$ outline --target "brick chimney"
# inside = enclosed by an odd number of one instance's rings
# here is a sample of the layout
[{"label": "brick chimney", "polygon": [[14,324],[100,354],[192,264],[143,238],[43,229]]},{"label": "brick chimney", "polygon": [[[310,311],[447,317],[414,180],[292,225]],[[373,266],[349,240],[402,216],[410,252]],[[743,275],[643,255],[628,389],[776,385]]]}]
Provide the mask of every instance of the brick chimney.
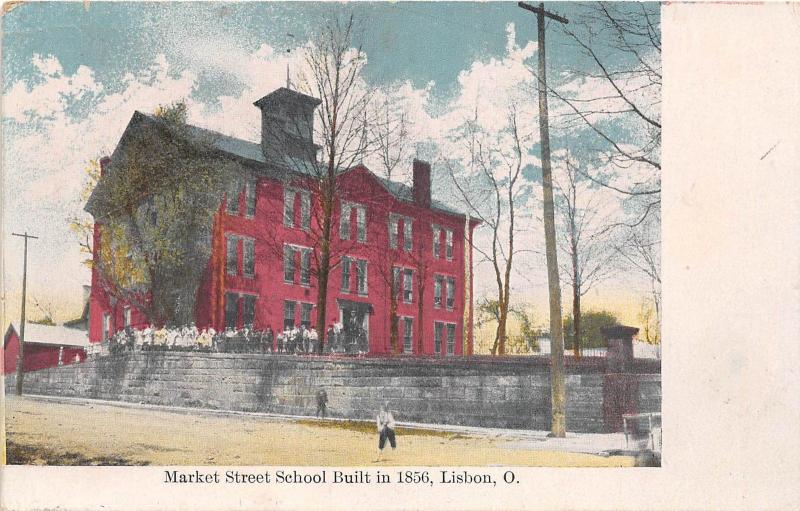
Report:
[{"label": "brick chimney", "polygon": [[413,184],[412,189],[414,202],[419,205],[428,208],[431,206],[431,168],[430,163],[420,160],[414,159],[413,164]]}]

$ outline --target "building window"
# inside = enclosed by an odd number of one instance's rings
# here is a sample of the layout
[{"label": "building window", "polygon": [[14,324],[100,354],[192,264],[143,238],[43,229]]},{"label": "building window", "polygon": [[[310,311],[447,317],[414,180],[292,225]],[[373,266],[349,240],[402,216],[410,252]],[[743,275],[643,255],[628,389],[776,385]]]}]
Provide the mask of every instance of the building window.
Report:
[{"label": "building window", "polygon": [[447,338],[447,355],[454,355],[455,337],[455,324],[446,324]]},{"label": "building window", "polygon": [[445,230],[446,238],[446,260],[453,260],[453,230]]},{"label": "building window", "polygon": [[444,277],[440,275],[436,275],[434,282],[434,307],[440,308],[442,304],[442,290],[444,282]]},{"label": "building window", "polygon": [[303,114],[292,113],[286,120],[286,130],[291,133],[306,138],[310,138],[312,135],[311,122],[311,118]]},{"label": "building window", "polygon": [[309,303],[301,303],[301,325],[305,326],[306,328],[310,328],[311,324],[311,316],[313,304]]},{"label": "building window", "polygon": [[452,277],[447,277],[446,300],[446,306],[448,310],[452,310],[454,308],[455,288],[455,279]]},{"label": "building window", "polygon": [[440,239],[441,229],[437,226],[433,226],[432,229],[433,237],[432,241],[433,249],[433,257],[438,259],[440,256]]},{"label": "building window", "polygon": [[442,351],[442,339],[444,331],[444,323],[440,322],[434,322],[434,351],[436,355],[440,355]]},{"label": "building window", "polygon": [[349,204],[342,203],[341,207],[340,222],[340,239],[345,240],[349,240],[350,238],[351,206]]},{"label": "building window", "polygon": [[111,335],[111,318],[109,313],[103,313],[103,338],[108,339]]},{"label": "building window", "polygon": [[296,302],[285,300],[284,303],[284,329],[290,329],[294,328],[295,324],[295,320]]},{"label": "building window", "polygon": [[229,292],[225,294],[225,327],[234,329],[237,327],[238,317],[238,294]]},{"label": "building window", "polygon": [[243,241],[243,270],[244,276],[252,278],[254,275],[255,261],[254,244],[254,240],[251,238],[244,238]]},{"label": "building window", "polygon": [[403,336],[403,349],[404,353],[412,353],[412,335],[413,319],[409,317],[403,317],[403,323],[404,327]]},{"label": "building window", "polygon": [[367,286],[367,260],[357,260],[357,290],[358,294],[362,295],[366,295],[368,291]]},{"label": "building window", "polygon": [[123,308],[123,315],[124,327],[128,327],[131,326],[131,309],[128,305]]},{"label": "building window", "polygon": [[255,307],[256,297],[252,295],[245,295],[243,298],[242,308],[243,306],[242,315],[242,320],[244,325],[249,328],[253,327],[255,315]]},{"label": "building window", "polygon": [[366,242],[366,210],[364,206],[356,204],[352,204],[341,202],[340,230],[340,240],[351,240],[351,231],[352,211],[355,210],[356,214],[356,240],[359,242]]},{"label": "building window", "polygon": [[306,231],[310,230],[311,208],[311,196],[309,192],[303,192],[300,194],[301,200],[301,229],[306,230]]},{"label": "building window", "polygon": [[226,193],[226,212],[230,215],[238,215],[239,211],[240,184],[238,180],[234,179],[228,186]]},{"label": "building window", "polygon": [[342,276],[341,291],[344,292],[350,292],[350,283],[351,267],[350,269],[351,259],[344,255],[341,259],[342,273],[341,271]]},{"label": "building window", "polygon": [[294,283],[295,277],[295,251],[294,247],[288,245],[284,245],[284,255],[283,259],[284,271],[284,281],[287,283]]},{"label": "building window", "polygon": [[307,231],[310,230],[311,208],[311,196],[310,192],[302,190],[296,190],[288,188],[284,188],[284,199],[283,220],[284,226],[291,228],[295,227],[296,200],[299,195],[300,202],[300,228]]},{"label": "building window", "polygon": [[301,262],[300,283],[306,286],[310,285],[311,277],[311,249],[306,248],[301,250]]},{"label": "building window", "polygon": [[357,242],[365,243],[367,238],[366,227],[366,210],[364,206],[359,206],[356,208],[357,226]]},{"label": "building window", "polygon": [[256,207],[256,182],[254,178],[250,178],[246,181],[245,190],[246,216],[251,218],[255,215]]},{"label": "building window", "polygon": [[405,303],[411,303],[413,299],[413,271],[410,269],[404,269],[403,274],[404,279],[403,282],[403,299]]},{"label": "building window", "polygon": [[408,217],[403,217],[403,247],[405,251],[410,252],[412,249],[412,227],[413,223],[412,219]]},{"label": "building window", "polygon": [[396,249],[398,245],[398,238],[399,216],[390,213],[388,224],[389,242],[391,249]]},{"label": "building window", "polygon": [[226,272],[230,275],[238,275],[238,237],[233,235],[228,235],[226,241]]},{"label": "building window", "polygon": [[294,208],[296,192],[293,190],[286,188],[284,190],[284,199],[283,222],[286,227],[294,227]]}]

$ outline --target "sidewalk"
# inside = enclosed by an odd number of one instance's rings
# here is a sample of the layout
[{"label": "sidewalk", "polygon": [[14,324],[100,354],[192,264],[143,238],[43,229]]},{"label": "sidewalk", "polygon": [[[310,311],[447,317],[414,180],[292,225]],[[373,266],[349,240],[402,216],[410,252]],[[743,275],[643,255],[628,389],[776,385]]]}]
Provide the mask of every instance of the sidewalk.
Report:
[{"label": "sidewalk", "polygon": [[[600,434],[568,432],[566,438],[551,438],[548,431],[518,430],[410,422],[397,421],[397,425],[402,428],[453,433],[471,437],[503,440],[503,448],[512,449],[550,451],[604,455],[611,451],[622,451],[626,449],[625,438],[622,433]],[[219,410],[147,404],[97,399],[39,395],[24,395],[25,399],[54,402],[75,405],[90,406],[95,404],[120,408],[169,412],[187,415],[228,417],[236,416],[265,419],[274,422],[287,422],[310,421],[371,423],[367,420],[333,417],[318,419],[312,416],[290,415],[272,413]],[[12,395],[5,395],[6,399],[17,399]]]}]

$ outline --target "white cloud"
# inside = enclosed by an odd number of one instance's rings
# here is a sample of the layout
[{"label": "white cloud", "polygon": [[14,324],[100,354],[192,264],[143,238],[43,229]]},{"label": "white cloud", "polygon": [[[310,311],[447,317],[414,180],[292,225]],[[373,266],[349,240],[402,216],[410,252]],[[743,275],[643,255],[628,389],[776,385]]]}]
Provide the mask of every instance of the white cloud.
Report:
[{"label": "white cloud", "polygon": [[[33,262],[32,271],[49,276],[46,280],[55,288],[75,289],[78,284],[88,281],[88,271],[78,270],[81,257],[68,229],[68,219],[83,212],[78,197],[87,160],[111,153],[135,109],[150,113],[159,105],[185,98],[191,123],[249,140],[258,141],[260,118],[252,102],[285,83],[287,63],[295,80],[302,74],[303,65],[300,52],[283,53],[264,43],[254,52],[245,51],[223,37],[195,45],[196,38],[178,37],[175,51],[183,60],[179,71],[163,53],[156,56],[151,65],[140,71],[128,73],[112,86],[99,80],[93,70],[83,65],[68,75],[56,57],[35,55],[32,61],[38,75],[12,84],[2,99],[5,130],[5,194],[6,232],[26,228],[47,240],[49,256]],[[450,140],[455,130],[478,111],[479,124],[489,133],[499,133],[506,124],[508,104],[517,103],[521,131],[526,147],[539,143],[537,108],[530,95],[535,79],[525,64],[535,53],[537,44],[530,42],[520,48],[515,42],[513,24],[508,24],[506,54],[476,61],[458,74],[456,96],[431,116],[433,82],[417,89],[409,80],[391,84],[381,91],[407,113],[411,126],[410,140],[435,143],[443,155],[463,158],[463,149]],[[200,102],[195,95],[201,73],[212,72],[235,76],[241,86],[236,93],[220,95],[211,103]],[[531,205],[524,214],[528,225],[518,240],[519,246],[535,250],[542,235],[537,221],[540,187],[533,185]],[[517,259],[527,278],[516,280],[520,290],[543,282],[543,260],[531,252]],[[484,270],[476,279],[476,289],[491,289],[494,276]],[[5,252],[10,268],[22,267],[17,250]],[[539,165],[536,156],[525,154],[525,164]],[[442,193],[447,180],[439,178],[436,192]],[[508,136],[499,136],[496,141],[508,148]],[[410,161],[399,177],[410,170]],[[65,270],[71,276],[62,278]]]},{"label": "white cloud", "polygon": [[[79,269],[80,254],[68,230],[68,218],[83,214],[78,198],[87,160],[110,154],[135,109],[151,113],[157,106],[183,98],[187,101],[189,122],[234,136],[255,141],[259,136],[259,117],[253,102],[264,94],[285,84],[287,63],[295,80],[304,73],[301,52],[283,53],[264,43],[252,54],[242,50],[232,41],[219,36],[196,46],[196,38],[178,37],[173,49],[180,58],[183,71],[177,71],[165,55],[159,53],[145,69],[127,74],[113,87],[100,81],[91,68],[81,66],[73,73],[67,74],[56,57],[35,55],[32,61],[36,75],[12,84],[3,98],[6,145],[6,222],[11,228],[27,228],[50,240],[64,267]],[[411,140],[435,142],[443,146],[446,137],[478,108],[482,122],[489,129],[504,122],[505,103],[514,96],[518,83],[531,80],[523,62],[535,52],[535,42],[520,48],[513,41],[513,26],[509,26],[507,55],[475,62],[458,75],[459,93],[435,118],[429,114],[433,82],[417,89],[409,80],[387,86],[382,92],[407,113],[412,127]],[[192,96],[204,71],[234,76],[242,87],[236,94],[220,95],[213,104],[200,103]],[[38,272],[51,273],[57,269],[43,260]],[[10,262],[15,262],[16,252],[9,252]],[[88,281],[87,271],[77,281]]]},{"label": "white cloud", "polygon": [[42,60],[38,55],[33,58],[34,65],[40,73],[40,83],[35,84],[22,80],[14,83],[8,93],[4,96],[3,109],[5,116],[20,123],[39,120],[60,121],[64,120],[66,108],[73,103],[89,96],[96,96],[102,92],[102,85],[96,82],[92,72],[87,66],[79,66],[74,75],[64,75],[60,64],[53,56]]},{"label": "white cloud", "polygon": [[[12,230],[25,229],[39,236],[36,246],[37,257],[32,255],[29,271],[38,277],[30,282],[32,292],[62,294],[72,292],[80,296],[79,284],[88,282],[89,274],[80,263],[82,257],[69,231],[69,217],[84,214],[78,198],[84,177],[84,171],[88,160],[111,153],[134,110],[151,111],[159,104],[190,96],[196,80],[188,71],[174,77],[165,58],[159,55],[150,67],[137,74],[126,74],[118,92],[110,92],[88,67],[80,66],[71,74],[66,74],[57,59],[50,57],[43,59],[37,56],[32,60],[38,75],[14,83],[3,97],[4,127],[4,209],[6,228],[4,247],[16,247],[8,235]],[[9,271],[15,272],[22,267],[19,251],[8,248],[5,254]]]},{"label": "white cloud", "polygon": [[36,69],[46,76],[53,76],[61,73],[63,69],[58,59],[50,55],[43,57],[39,54],[33,54],[32,63]]}]

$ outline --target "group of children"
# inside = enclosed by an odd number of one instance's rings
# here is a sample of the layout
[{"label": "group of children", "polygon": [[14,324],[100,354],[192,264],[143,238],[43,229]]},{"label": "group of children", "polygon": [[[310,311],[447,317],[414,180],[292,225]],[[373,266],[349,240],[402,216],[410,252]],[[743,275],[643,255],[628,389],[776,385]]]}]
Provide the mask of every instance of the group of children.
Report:
[{"label": "group of children", "polygon": [[[152,324],[142,329],[129,326],[115,333],[109,340],[111,352],[139,350],[146,351],[186,351],[244,353],[285,353],[290,354],[317,353],[319,348],[319,336],[317,330],[312,326],[301,325],[287,326],[276,336],[270,325],[264,330],[256,330],[249,325],[239,330],[229,326],[219,333],[212,328],[198,329],[194,323],[180,327],[156,327]],[[345,351],[341,323],[329,325],[325,347],[325,353]]]}]

